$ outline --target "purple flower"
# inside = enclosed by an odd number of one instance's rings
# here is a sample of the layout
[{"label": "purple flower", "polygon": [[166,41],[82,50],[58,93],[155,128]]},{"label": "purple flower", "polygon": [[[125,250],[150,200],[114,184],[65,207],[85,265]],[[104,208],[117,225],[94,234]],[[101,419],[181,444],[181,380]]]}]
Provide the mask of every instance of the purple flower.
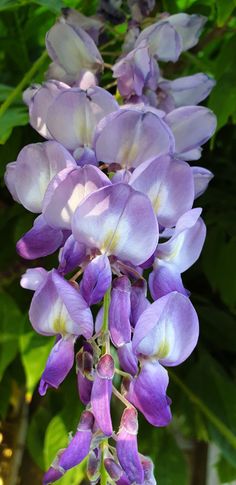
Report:
[{"label": "purple flower", "polygon": [[71,219],[77,208],[86,197],[98,189],[107,185],[111,185],[111,183],[107,176],[100,171],[97,167],[90,165],[86,165],[83,167],[72,167],[61,171],[53,178],[48,186],[43,202],[43,212],[46,222],[53,227],[63,229],[71,230]]},{"label": "purple flower", "polygon": [[117,435],[116,449],[118,458],[120,463],[126,474],[131,483],[142,484],[144,479],[144,474],[142,466],[138,452],[137,442],[138,424],[137,415],[137,411],[133,408],[127,408],[123,413],[121,420],[119,431]]},{"label": "purple flower", "polygon": [[107,256],[104,254],[95,257],[86,267],[83,274],[83,277],[80,284],[80,290],[83,297],[88,304],[88,305],[92,305],[96,304],[100,302],[111,285],[112,279],[112,274],[110,264]]},{"label": "purple flower", "polygon": [[110,403],[112,391],[112,381],[114,374],[114,363],[113,358],[108,354],[104,354],[100,359],[97,365],[96,373],[92,389],[91,397],[91,401],[92,411],[96,420],[98,426],[101,430],[106,436],[111,436],[113,432],[110,410]]},{"label": "purple flower", "polygon": [[55,175],[62,170],[66,168],[72,168],[76,167],[76,162],[69,152],[61,145],[54,141],[49,141],[42,143],[37,143],[25,146],[20,152],[15,163],[10,165],[10,173],[7,165],[5,178],[5,182],[9,190],[17,201],[21,203],[25,208],[32,212],[38,213],[42,212],[42,203],[48,185]]},{"label": "purple flower", "polygon": [[200,33],[206,21],[205,17],[198,15],[189,15],[184,13],[180,13],[175,15],[165,17],[161,20],[143,30],[136,41],[136,48],[142,41],[146,41],[152,55],[163,61],[177,61],[179,56],[182,51],[185,51],[191,48],[197,44]]},{"label": "purple flower", "polygon": [[192,208],[194,197],[194,182],[192,170],[188,164],[182,161],[172,159],[170,156],[166,155],[146,161],[136,168],[130,178],[129,183],[135,189],[146,194],[151,201],[155,213],[156,213],[159,224],[165,227],[172,227],[183,213]]},{"label": "purple flower", "polygon": [[171,111],[176,108],[184,106],[193,105],[197,105],[202,101],[208,96],[215,85],[215,81],[204,73],[198,73],[193,75],[179,78],[171,81],[165,79],[160,81],[158,85],[158,92],[157,96],[158,100],[158,108],[163,110],[167,112]]},{"label": "purple flower", "polygon": [[82,70],[86,69],[94,73],[100,72],[103,68],[103,60],[92,38],[78,24],[78,22],[66,20],[62,17],[48,32],[46,36],[46,45],[48,53],[52,60],[64,70],[66,74],[76,81],[78,76]]},{"label": "purple flower", "polygon": [[57,458],[51,466],[44,476],[43,485],[47,485],[54,482],[63,476],[66,471],[72,468],[77,465],[88,455],[92,438],[92,431],[94,420],[92,413],[89,411],[83,411],[78,427],[74,436],[67,447],[59,453]]},{"label": "purple flower", "polygon": [[67,236],[62,230],[54,228],[47,224],[43,216],[39,215],[35,220],[32,228],[22,236],[22,237],[17,243],[16,248],[19,255],[25,259],[33,259],[46,256],[53,253],[62,246]]},{"label": "purple flower", "polygon": [[187,106],[175,109],[166,115],[165,120],[174,135],[175,141],[175,148],[176,158],[179,158],[183,160],[195,160],[200,158],[201,154],[201,145],[207,142],[214,132],[216,128],[216,118],[212,111],[202,106]]},{"label": "purple flower", "polygon": [[131,326],[130,322],[131,306],[130,296],[131,292],[131,285],[129,280],[126,276],[122,276],[113,281],[113,288],[111,294],[111,300],[109,310],[109,327],[112,343],[117,347],[119,347],[131,341]]},{"label": "purple flower", "polygon": [[144,195],[125,184],[116,184],[99,189],[88,196],[78,207],[72,219],[72,232],[76,240],[91,248],[96,248],[100,250],[102,254],[113,255],[124,261],[129,261],[135,265],[138,265],[147,260],[155,250],[158,240],[158,229],[156,219],[149,199]]},{"label": "purple flower", "polygon": [[39,132],[44,138],[51,139],[53,138],[50,133],[47,127],[46,122],[48,110],[50,106],[58,95],[68,89],[70,87],[65,83],[54,80],[49,80],[38,87],[32,89],[28,88],[25,92],[23,97],[24,97],[26,103],[29,107],[29,111],[30,123],[35,130]]},{"label": "purple flower", "polygon": [[97,86],[84,91],[79,88],[73,88],[65,90],[58,95],[50,105],[47,112],[46,125],[52,137],[68,149],[74,151],[76,156],[76,150],[80,148],[78,159],[82,154],[81,149],[86,147],[91,148],[94,133],[96,126],[101,119],[108,114],[118,110],[118,105],[111,94],[104,89]]},{"label": "purple flower", "polygon": [[173,135],[167,124],[160,118],[160,113],[153,109],[148,110],[136,109],[122,109],[104,118],[99,124],[96,130],[94,138],[94,149],[98,160],[108,164],[118,164],[125,169],[135,168],[143,162],[152,158],[173,152],[175,148],[175,144]]},{"label": "purple flower", "polygon": [[145,87],[153,90],[157,90],[157,83],[159,75],[159,70],[158,65],[154,58],[150,56],[148,48],[145,43],[145,42],[120,59],[113,67],[113,77],[117,78],[118,89],[121,95],[126,98],[129,98],[134,95],[141,96]]},{"label": "purple flower", "polygon": [[43,335],[60,335],[64,337],[68,335],[74,336],[78,336],[82,335],[86,338],[91,338],[93,331],[93,320],[91,312],[87,304],[76,288],[61,276],[60,276],[56,270],[53,270],[48,273],[47,278],[44,279],[43,284],[39,286],[36,290],[31,303],[29,315],[32,326],[37,332]]}]

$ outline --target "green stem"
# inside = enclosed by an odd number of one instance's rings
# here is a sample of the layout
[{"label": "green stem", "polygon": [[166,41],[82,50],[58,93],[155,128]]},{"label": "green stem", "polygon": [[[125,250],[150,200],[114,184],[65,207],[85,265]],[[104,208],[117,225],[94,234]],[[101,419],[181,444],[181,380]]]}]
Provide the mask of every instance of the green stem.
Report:
[{"label": "green stem", "polygon": [[102,330],[102,334],[104,337],[103,349],[102,352],[103,354],[108,352],[109,350],[109,342],[107,341],[110,341],[109,336],[109,316],[110,296],[110,288],[109,288],[106,293],[104,297],[103,304],[103,319]]},{"label": "green stem", "polygon": [[[110,349],[109,325],[109,313],[110,299],[110,295],[111,289],[109,288],[106,293],[104,297],[103,304],[103,315],[102,334],[104,339],[103,344],[102,350],[102,354],[109,353]],[[107,474],[104,463],[105,453],[105,449],[107,448],[108,444],[108,440],[107,438],[102,441],[101,445],[102,458],[101,456],[100,478],[100,485],[107,485]]]},{"label": "green stem", "polygon": [[108,445],[108,441],[106,438],[101,444],[102,457],[101,458],[100,476],[100,485],[107,485],[107,474],[106,469],[104,463],[105,453],[105,449]]},{"label": "green stem", "polygon": [[47,57],[47,51],[44,51],[42,54],[35,62],[19,83],[3,103],[0,108],[0,117],[4,116],[3,115],[9,107],[23,90],[25,86],[27,86],[30,82],[35,74],[43,64],[45,61]]},{"label": "green stem", "polygon": [[232,447],[236,449],[236,437],[226,425],[213,413],[195,393],[184,384],[180,378],[172,371],[168,370],[169,373],[172,379],[178,386],[184,392],[191,402],[195,404],[206,418],[213,424],[224,437]]}]

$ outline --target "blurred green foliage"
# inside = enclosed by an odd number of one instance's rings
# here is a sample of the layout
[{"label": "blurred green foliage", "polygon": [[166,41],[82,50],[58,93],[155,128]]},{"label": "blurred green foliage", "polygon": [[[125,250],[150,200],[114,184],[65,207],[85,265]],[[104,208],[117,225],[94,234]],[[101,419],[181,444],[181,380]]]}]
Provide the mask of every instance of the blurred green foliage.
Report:
[{"label": "blurred green foliage", "polygon": [[[161,11],[167,11],[173,14],[182,11],[206,15],[209,19],[199,43],[192,51],[183,54],[177,64],[166,64],[166,76],[170,78],[202,71],[214,76],[217,83],[207,103],[219,118],[217,132],[210,146],[205,147],[200,164],[213,171],[215,177],[208,190],[196,203],[204,208],[203,214],[208,228],[207,240],[201,259],[184,277],[185,286],[190,290],[200,318],[201,332],[199,344],[191,359],[171,374],[169,394],[173,400],[172,408],[174,416],[173,424],[167,430],[150,428],[141,418],[140,431],[140,450],[152,456],[155,462],[159,485],[189,485],[189,466],[180,444],[183,440],[214,442],[220,450],[217,465],[220,483],[231,482],[236,479],[236,324],[236,203],[235,194],[236,168],[235,164],[236,138],[236,0],[164,0],[158,3],[153,15]],[[1,162],[0,237],[1,241],[0,264],[0,414],[3,420],[8,418],[19,394],[25,396],[29,406],[29,418],[27,438],[27,450],[39,468],[43,470],[49,466],[57,450],[66,445],[69,431],[74,430],[81,410],[76,394],[75,374],[71,374],[58,392],[50,391],[45,399],[39,399],[36,388],[53,340],[38,335],[32,331],[27,316],[31,296],[19,286],[20,276],[28,266],[44,266],[48,269],[55,264],[55,256],[28,264],[16,255],[15,242],[31,226],[33,217],[12,201],[4,186],[3,177],[6,164],[15,160],[20,149],[26,144],[39,141],[39,137],[28,124],[27,110],[21,100],[22,90],[32,82],[41,82],[49,60],[43,52],[45,33],[54,22],[63,5],[76,8],[86,15],[95,14],[98,4],[96,0],[88,2],[81,0],[0,0],[0,38],[1,42],[0,63],[1,78],[0,95],[0,142]],[[114,28],[108,21],[105,26],[104,39],[111,44],[103,50],[106,63],[112,63],[120,51],[127,26],[127,22]],[[84,479],[85,464],[83,463],[59,481],[61,485],[77,485]],[[110,71],[105,71],[100,84],[105,87],[113,81]],[[123,7],[128,21],[128,10],[125,3]]]}]

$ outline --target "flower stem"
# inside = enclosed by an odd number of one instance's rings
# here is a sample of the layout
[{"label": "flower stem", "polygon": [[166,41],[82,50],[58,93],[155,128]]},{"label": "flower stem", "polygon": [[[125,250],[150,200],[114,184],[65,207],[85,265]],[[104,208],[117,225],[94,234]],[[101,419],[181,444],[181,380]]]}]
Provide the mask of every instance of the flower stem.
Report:
[{"label": "flower stem", "polygon": [[112,386],[112,391],[115,396],[127,407],[130,408],[134,408],[134,407],[121,393],[117,390],[115,386]]},{"label": "flower stem", "polygon": [[110,288],[109,288],[106,293],[104,297],[103,304],[103,317],[102,334],[104,339],[103,344],[102,354],[111,352],[110,351],[110,346],[109,327],[109,316],[110,296]]},{"label": "flower stem", "polygon": [[102,455],[100,471],[100,485],[107,485],[107,474],[106,469],[104,464],[105,454],[105,450],[108,445],[108,441],[106,438],[101,444],[101,449]]},{"label": "flower stem", "polygon": [[10,94],[7,98],[2,104],[0,108],[0,117],[4,116],[3,115],[9,107],[14,101],[21,93],[25,87],[29,84],[35,74],[44,63],[47,57],[47,51],[44,51],[41,56],[37,59],[29,70],[25,75],[20,82]]}]

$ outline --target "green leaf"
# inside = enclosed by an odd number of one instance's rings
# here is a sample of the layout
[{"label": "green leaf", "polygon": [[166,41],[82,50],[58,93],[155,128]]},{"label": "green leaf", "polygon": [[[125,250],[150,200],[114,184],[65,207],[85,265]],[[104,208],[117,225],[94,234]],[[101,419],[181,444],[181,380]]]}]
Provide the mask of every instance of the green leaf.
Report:
[{"label": "green leaf", "polygon": [[2,379],[4,372],[7,367],[15,357],[18,351],[18,338],[22,330],[23,326],[23,317],[19,309],[12,298],[6,293],[0,293],[0,380]]},{"label": "green leaf", "polygon": [[47,7],[48,9],[49,10],[58,14],[65,5],[65,4],[63,1],[59,0],[33,0],[34,2],[34,3]]},{"label": "green leaf", "polygon": [[236,467],[233,466],[221,456],[219,460],[216,465],[217,470],[219,478],[221,483],[230,483],[235,480],[236,480]]},{"label": "green leaf", "polygon": [[28,116],[28,112],[25,106],[13,106],[7,110],[0,119],[0,144],[4,144],[7,140],[11,134],[14,127],[19,126],[23,126],[27,124],[29,119]]},{"label": "green leaf", "polygon": [[236,3],[235,0],[216,0],[217,14],[217,23],[219,27],[222,27],[226,22],[232,13],[235,7],[236,7]]},{"label": "green leaf", "polygon": [[236,466],[236,407],[231,404],[236,402],[236,388],[235,384],[228,376],[218,363],[208,353],[203,352],[197,364],[193,366],[187,378],[187,381],[196,398],[195,404],[200,409],[207,420],[207,425],[210,437],[221,450],[222,455],[233,465]]},{"label": "green leaf", "polygon": [[26,333],[22,335],[20,341],[20,345],[21,357],[26,376],[26,383],[27,391],[29,394],[29,399],[32,394],[34,389],[40,378],[45,367],[46,362],[52,346],[53,344],[53,338],[45,337],[40,335],[35,332],[30,330]]},{"label": "green leaf", "polygon": [[0,84],[0,102],[4,102],[5,100],[9,95],[12,91],[13,89],[12,87],[4,84]]},{"label": "green leaf", "polygon": [[235,109],[236,101],[236,70],[232,72],[227,72],[222,75],[218,80],[216,85],[211,94],[208,104],[209,108],[213,110],[217,118],[217,130],[223,127],[228,121],[230,117],[234,113]]},{"label": "green leaf", "polygon": [[62,416],[63,415],[59,414],[55,416],[50,422],[47,428],[45,436],[44,447],[44,460],[46,470],[50,466],[56,456],[57,452],[61,449],[66,447],[68,444],[68,432]]},{"label": "green leaf", "polygon": [[155,473],[158,478],[158,485],[188,485],[189,481],[189,473],[186,460],[184,455],[182,451],[178,446],[175,439],[170,432],[166,430],[158,429],[155,434],[157,446],[155,446],[155,454],[152,454],[153,461],[157,464],[155,469]]},{"label": "green leaf", "polygon": [[45,430],[47,426],[50,421],[51,415],[49,411],[40,405],[37,410],[34,414],[31,420],[28,431],[27,438],[27,443],[28,449],[33,459],[42,470],[45,470],[44,455],[43,451]]},{"label": "green leaf", "polygon": [[235,317],[228,312],[218,309],[212,302],[212,305],[197,305],[196,309],[200,319],[201,325],[201,332],[202,336],[206,338],[207,342],[215,349],[220,351],[225,350],[231,352],[235,352],[236,332],[236,324]]}]

